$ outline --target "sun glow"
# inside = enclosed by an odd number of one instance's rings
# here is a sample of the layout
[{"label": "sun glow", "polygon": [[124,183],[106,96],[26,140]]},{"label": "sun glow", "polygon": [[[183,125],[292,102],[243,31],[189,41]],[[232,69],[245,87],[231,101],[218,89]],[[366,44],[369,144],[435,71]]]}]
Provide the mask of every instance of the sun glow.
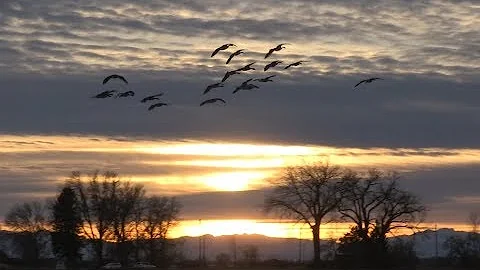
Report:
[{"label": "sun glow", "polygon": [[203,177],[202,181],[208,186],[218,191],[241,191],[251,189],[250,186],[257,186],[261,184],[261,180],[266,176],[263,172],[253,172],[241,172],[221,173],[210,175]]},{"label": "sun glow", "polygon": [[[270,237],[285,238],[296,238],[300,237],[306,239],[311,239],[311,234],[305,231],[310,229],[307,227],[292,223],[280,223],[273,221],[252,220],[246,219],[236,219],[234,220],[192,220],[182,221],[179,226],[173,229],[170,233],[169,237],[174,238],[180,237],[185,235],[192,236],[199,236],[209,234],[215,236],[242,234],[258,234]],[[322,237],[328,237],[328,234],[322,234]]]},{"label": "sun glow", "polygon": [[[177,227],[172,228],[169,234],[169,238],[176,238],[184,236],[188,236],[195,237],[205,235],[221,236],[226,235],[256,234],[278,238],[291,238],[312,239],[312,233],[310,227],[306,224],[301,224],[287,221],[281,222],[274,220],[233,219],[231,220],[185,220],[180,222]],[[322,239],[338,239],[343,236],[348,232],[353,224],[347,223],[330,223],[326,224],[322,224],[320,228],[320,235]],[[449,223],[440,224],[428,223],[423,223],[418,226],[424,230],[431,230],[443,228],[452,228],[458,231],[470,231],[471,227],[465,224]],[[388,237],[402,235],[410,235],[414,232],[410,229],[396,229],[393,233],[388,235]]]}]

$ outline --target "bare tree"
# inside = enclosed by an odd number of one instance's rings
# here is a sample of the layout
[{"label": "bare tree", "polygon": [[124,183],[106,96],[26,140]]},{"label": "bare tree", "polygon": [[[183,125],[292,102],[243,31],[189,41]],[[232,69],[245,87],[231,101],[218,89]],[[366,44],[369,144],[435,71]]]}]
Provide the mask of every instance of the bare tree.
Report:
[{"label": "bare tree", "polygon": [[[167,197],[153,196],[146,198],[143,219],[145,239],[148,241],[148,251],[150,262],[155,262],[155,254],[159,253],[165,255],[166,251],[166,240],[168,232],[176,223],[178,219],[178,215],[182,205],[173,197]],[[160,241],[160,251],[158,244]]]},{"label": "bare tree", "polygon": [[44,205],[40,202],[36,201],[27,202],[20,204],[15,204],[7,213],[5,218],[5,222],[7,226],[18,232],[37,232],[45,229],[47,222],[46,213]]},{"label": "bare tree", "polygon": [[365,177],[356,172],[352,171],[347,172],[343,177],[342,188],[343,199],[339,207],[339,211],[344,218],[354,223],[358,232],[360,237],[365,240],[369,238],[374,230],[379,236],[384,237],[390,232],[395,229],[402,228],[409,228],[414,229],[418,222],[422,220],[427,209],[416,196],[400,188],[398,183],[399,175],[395,173],[386,174],[374,169],[369,171]]},{"label": "bare tree", "polygon": [[341,200],[338,190],[338,183],[342,174],[339,166],[332,166],[328,163],[318,163],[293,167],[289,167],[285,169],[282,176],[272,181],[274,188],[271,194],[266,197],[264,206],[266,213],[273,212],[283,218],[287,218],[308,224],[312,230],[314,250],[314,262],[317,266],[320,261],[320,226],[327,215],[336,209]]},{"label": "bare tree", "polygon": [[116,187],[112,192],[111,208],[112,212],[112,232],[117,245],[117,255],[122,262],[127,264],[128,254],[128,241],[131,240],[134,235],[135,225],[135,210],[138,210],[138,206],[141,202],[144,196],[145,192],[143,185],[137,184],[133,184],[127,181],[128,182],[122,182],[120,186]]},{"label": "bare tree", "polygon": [[360,173],[352,171],[346,172],[342,180],[342,191],[343,197],[338,209],[344,219],[354,223],[355,225],[350,232],[340,239],[341,243],[340,248],[341,252],[354,253],[357,263],[368,265],[384,266],[386,264],[390,263],[387,258],[388,248],[386,238],[387,234],[396,229],[403,228],[407,228],[414,229],[418,228],[418,223],[423,220],[426,208],[416,196],[407,191],[400,189],[398,182],[399,176],[395,173],[385,174],[377,170],[371,170],[365,175],[361,175]]},{"label": "bare tree", "polygon": [[77,171],[73,173],[68,181],[77,194],[80,206],[79,206],[83,221],[82,232],[86,237],[94,242],[97,259],[100,265],[103,260],[103,243],[113,222],[113,214],[112,199],[116,190],[120,183],[116,173],[108,171],[103,174],[103,180],[98,179],[101,177],[97,169],[90,177],[87,181],[83,181],[81,173]]},{"label": "bare tree", "polygon": [[468,221],[472,227],[472,233],[478,233],[478,226],[480,223],[480,213],[478,212],[473,211],[469,213]]},{"label": "bare tree", "polygon": [[17,235],[16,241],[22,251],[22,255],[23,259],[31,262],[39,259],[41,251],[45,244],[45,242],[41,235],[41,232],[46,230],[47,223],[48,223],[45,206],[40,202],[36,201],[28,202],[20,204],[15,204],[7,213],[5,217],[5,224],[13,230],[22,234]]}]

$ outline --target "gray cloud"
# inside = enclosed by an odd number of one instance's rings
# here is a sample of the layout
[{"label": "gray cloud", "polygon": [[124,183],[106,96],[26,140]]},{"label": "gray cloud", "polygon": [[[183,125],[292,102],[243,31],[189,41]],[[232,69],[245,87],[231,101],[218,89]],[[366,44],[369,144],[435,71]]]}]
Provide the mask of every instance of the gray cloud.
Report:
[{"label": "gray cloud", "polygon": [[[112,140],[165,139],[199,139],[237,141],[304,143],[351,147],[480,148],[479,74],[480,38],[478,34],[480,8],[472,1],[338,1],[236,1],[134,1],[85,1],[68,3],[48,0],[36,1],[0,1],[0,86],[0,134],[71,134],[112,136]],[[472,196],[478,185],[474,180],[475,168],[463,167],[418,173],[405,181],[408,187],[419,192],[438,211],[460,221],[460,205],[451,200],[456,196]],[[69,171],[71,167],[49,161],[50,155],[43,153],[45,164],[25,164],[16,168],[1,167],[4,180],[12,176],[19,185],[0,182],[2,188],[12,192],[1,196],[3,201],[27,197],[23,191],[39,190],[39,196],[47,196],[54,178]],[[229,209],[246,216],[260,198],[261,191],[237,193],[234,201],[228,202],[226,193],[185,196],[186,216],[194,217],[196,212],[214,216]],[[83,153],[68,161],[77,168],[88,168],[91,159],[106,167],[123,168],[134,175],[175,175],[175,169],[129,162],[133,158],[146,158],[145,155],[127,155],[109,161],[107,154]],[[200,95],[207,85],[220,80],[225,72],[251,61],[258,61],[255,66],[258,70],[269,61],[262,58],[268,49],[280,42],[290,42],[286,49],[274,54],[271,60],[280,59],[286,62],[266,73],[258,71],[231,77],[224,87],[204,96]],[[223,52],[211,59],[210,54],[215,47],[230,41],[249,51],[227,66],[223,65],[229,53]],[[249,78],[262,77],[276,73],[275,82],[262,84],[259,90],[231,94],[236,85]],[[149,112],[139,98],[160,91],[166,92],[165,98],[172,106]],[[138,94],[130,99],[93,100],[88,97],[106,89],[133,90]],[[127,87],[117,82],[101,85],[103,77],[114,72],[125,75],[130,82]],[[226,98],[227,106],[198,107],[200,100],[215,96]],[[386,79],[352,90],[355,82],[370,76],[379,76]],[[283,65],[298,60],[310,60],[304,65],[284,71]],[[1,158],[37,158],[31,153],[6,155]],[[20,139],[4,146],[9,149],[23,146]],[[405,156],[421,153],[420,149],[415,153],[400,150],[392,154]],[[432,157],[452,154],[447,152],[422,153]],[[165,192],[165,187],[152,185],[154,192]],[[37,181],[30,175],[42,172]],[[41,148],[44,143],[36,141],[35,146]],[[222,204],[212,203],[215,196]],[[66,158],[69,153],[55,153]],[[190,172],[203,172],[194,167]]]}]

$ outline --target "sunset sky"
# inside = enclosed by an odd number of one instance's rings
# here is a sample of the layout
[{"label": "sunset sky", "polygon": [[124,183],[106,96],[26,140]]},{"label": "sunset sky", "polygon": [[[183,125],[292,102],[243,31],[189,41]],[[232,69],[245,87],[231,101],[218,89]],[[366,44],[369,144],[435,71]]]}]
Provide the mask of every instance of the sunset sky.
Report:
[{"label": "sunset sky", "polygon": [[[367,1],[359,0],[225,1],[215,0],[195,1],[179,0],[137,1],[114,0],[64,2],[49,0],[32,1],[8,0],[0,2],[0,219],[14,203],[51,197],[71,171],[116,170],[123,178],[145,184],[149,194],[176,195],[184,205],[182,216],[185,226],[177,229],[175,236],[217,232],[234,233],[270,233],[274,236],[290,236],[291,225],[277,224],[260,212],[265,192],[270,188],[267,181],[286,166],[321,160],[356,169],[377,168],[402,172],[402,186],[420,196],[430,209],[426,222],[447,225],[465,224],[469,211],[480,211],[480,35],[480,5],[474,1]],[[227,70],[239,68],[255,60],[255,70],[232,76],[223,87],[202,95],[206,86],[220,81]],[[231,93],[245,79],[274,75],[273,82],[259,83],[260,89]],[[103,90],[136,91],[135,97],[100,100],[89,98]],[[150,111],[139,99],[159,92],[165,93],[161,100],[173,104]],[[114,80],[102,86],[103,77],[115,73],[124,75],[130,84]],[[224,98],[227,103],[198,107],[201,101],[215,97]],[[209,57],[213,50],[226,42],[239,46]],[[291,43],[267,59],[262,58],[266,52],[280,43]],[[353,88],[358,81],[374,76],[385,79]],[[225,65],[230,52],[246,48],[246,52]],[[282,64],[264,73],[263,66],[273,60],[283,60]],[[284,65],[301,60],[310,61],[284,71]]]}]

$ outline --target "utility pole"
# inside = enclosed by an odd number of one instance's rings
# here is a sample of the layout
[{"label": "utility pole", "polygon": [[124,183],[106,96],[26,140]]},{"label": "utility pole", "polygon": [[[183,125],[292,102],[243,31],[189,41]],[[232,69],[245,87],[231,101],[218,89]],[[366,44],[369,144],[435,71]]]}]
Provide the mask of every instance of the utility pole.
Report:
[{"label": "utility pole", "polygon": [[[201,231],[199,237],[198,241],[199,239],[198,248],[198,258],[199,264],[201,264],[202,258],[202,238]],[[199,228],[201,228],[201,219],[199,219]]]},{"label": "utility pole", "polygon": [[438,263],[438,239],[437,224],[435,224],[435,259]]},{"label": "utility pole", "polygon": [[236,234],[233,234],[232,237],[232,245],[233,261],[233,265],[236,266],[237,264],[237,251],[236,238]]},{"label": "utility pole", "polygon": [[206,240],[205,242],[206,235],[204,235],[206,234],[202,235],[202,262],[205,266],[206,264]]},{"label": "utility pole", "polygon": [[298,261],[299,265],[301,263],[302,253],[301,232],[301,227],[299,230],[299,236],[298,240],[299,240]]}]

